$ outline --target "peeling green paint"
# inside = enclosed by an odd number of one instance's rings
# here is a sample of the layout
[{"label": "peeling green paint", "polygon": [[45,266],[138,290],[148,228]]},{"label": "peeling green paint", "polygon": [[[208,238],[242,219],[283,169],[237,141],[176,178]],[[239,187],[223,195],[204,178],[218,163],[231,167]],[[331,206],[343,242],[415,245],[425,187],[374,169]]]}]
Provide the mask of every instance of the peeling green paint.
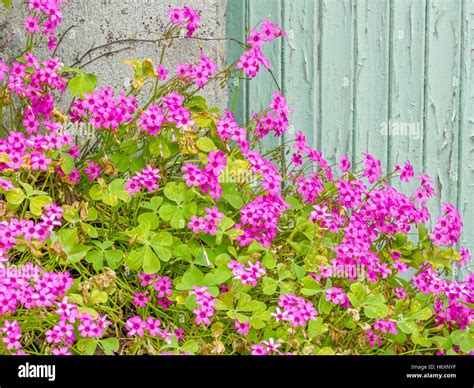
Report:
[{"label": "peeling green paint", "polygon": [[[274,74],[294,111],[291,130],[284,140],[290,139],[294,132],[302,130],[312,145],[320,149],[331,163],[344,153],[354,160],[360,160],[362,151],[370,150],[389,170],[410,160],[417,172],[424,172],[432,177],[441,196],[429,206],[435,218],[443,201],[456,204],[462,213],[464,224],[462,244],[474,251],[474,0],[228,0],[228,31],[230,36],[241,36],[265,17],[282,24],[288,34],[288,40],[278,42],[267,52],[273,64]],[[257,78],[243,87],[238,112],[242,122],[253,112],[267,105],[276,86],[270,76],[262,72]],[[394,179],[392,183],[409,195],[418,183],[401,184]],[[266,148],[280,144],[279,139],[266,140]]]}]

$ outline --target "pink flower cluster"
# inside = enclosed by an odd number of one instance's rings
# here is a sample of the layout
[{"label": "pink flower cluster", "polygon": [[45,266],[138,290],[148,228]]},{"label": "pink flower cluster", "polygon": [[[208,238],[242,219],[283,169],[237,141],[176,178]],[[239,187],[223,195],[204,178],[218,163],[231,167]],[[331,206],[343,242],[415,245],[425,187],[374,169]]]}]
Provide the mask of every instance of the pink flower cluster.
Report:
[{"label": "pink flower cluster", "polygon": [[183,165],[182,170],[186,173],[182,176],[188,187],[200,187],[204,193],[209,193],[210,196],[217,201],[220,200],[222,193],[222,189],[219,183],[219,179],[221,172],[225,170],[227,162],[227,159],[224,152],[211,150],[208,156],[208,161],[204,170],[200,169],[196,164],[188,162]]},{"label": "pink flower cluster", "polygon": [[420,175],[417,179],[421,181],[422,183],[420,187],[415,190],[414,195],[414,201],[421,204],[426,204],[427,200],[432,197],[436,195],[436,193],[433,187],[433,183],[432,179],[428,176],[424,175]]},{"label": "pink flower cluster", "polygon": [[65,0],[29,0],[28,7],[34,14],[28,16],[26,21],[24,23],[24,27],[29,35],[41,32],[48,37],[49,35],[48,48],[53,51],[56,47],[57,39],[53,35],[54,35],[63,16],[60,10],[61,5],[67,1]]},{"label": "pink flower cluster", "polygon": [[97,129],[101,129],[99,128],[114,130],[118,129],[119,125],[126,123],[132,120],[133,114],[136,110],[138,106],[136,99],[132,96],[126,96],[123,92],[117,97],[110,87],[103,87],[83,96],[72,104],[70,112],[71,122],[78,122],[87,121]]},{"label": "pink flower cluster", "polygon": [[0,222],[0,263],[8,261],[9,259],[7,255],[8,251],[14,247],[18,243],[20,238],[22,238],[26,241],[37,240],[43,242],[50,236],[54,228],[61,225],[61,221],[63,209],[53,203],[50,205],[44,206],[40,221],[36,223],[32,220],[20,219],[13,218],[8,221],[4,220]]},{"label": "pink flower cluster", "polygon": [[125,186],[125,190],[129,192],[129,194],[133,196],[135,194],[145,188],[150,192],[156,191],[159,187],[158,182],[161,178],[159,174],[159,168],[153,168],[150,164],[141,171],[142,172],[137,172],[132,178],[128,179],[127,183]]},{"label": "pink flower cluster", "polygon": [[271,132],[274,132],[275,136],[279,137],[288,130],[289,123],[288,116],[291,111],[288,107],[286,99],[281,92],[273,93],[273,100],[268,109],[268,113],[261,117],[255,113],[253,117],[256,121],[255,134],[261,139]]},{"label": "pink flower cluster", "polygon": [[6,346],[7,350],[17,350],[21,348],[20,340],[22,336],[21,329],[17,321],[11,321],[5,320],[3,323],[3,327],[0,327],[0,333],[3,333],[2,341]]},{"label": "pink flower cluster", "polygon": [[64,91],[66,87],[66,83],[59,73],[62,67],[62,63],[57,60],[52,58],[40,63],[39,58],[28,52],[22,56],[22,62],[14,62],[9,70],[9,74],[7,82],[8,88],[11,93],[27,100],[26,107],[22,113],[22,124],[25,128],[28,134],[38,133],[41,127],[47,131],[58,132],[59,125],[51,121],[52,115],[54,108],[54,91]]},{"label": "pink flower cluster", "polygon": [[380,330],[383,334],[389,333],[395,335],[397,334],[396,323],[395,321],[387,320],[375,320],[374,329],[376,330]]},{"label": "pink flower cluster", "polygon": [[[280,295],[278,305],[276,312],[272,313],[277,322],[283,321],[290,322],[293,328],[298,326],[305,327],[309,320],[314,320],[318,314],[312,302],[307,302],[303,297],[298,297],[294,294],[288,294],[284,295]],[[282,312],[280,308],[284,309]]]},{"label": "pink flower cluster", "polygon": [[461,259],[459,265],[461,267],[467,266],[470,261],[472,260],[472,256],[469,250],[470,249],[464,248],[466,247],[461,247],[459,250],[460,255],[461,253]]},{"label": "pink flower cluster", "polygon": [[210,324],[211,322],[210,318],[214,317],[215,311],[215,299],[211,295],[208,290],[207,286],[197,287],[199,286],[194,286],[193,290],[188,292],[191,295],[196,295],[196,300],[197,308],[192,311],[195,315],[195,321],[197,325],[201,324],[205,326]]},{"label": "pink flower cluster", "polygon": [[434,245],[446,245],[453,246],[458,240],[461,234],[461,230],[462,226],[461,217],[458,211],[450,204],[445,204],[442,209],[442,215],[439,215],[438,220],[432,232],[429,237],[434,241]]},{"label": "pink flower cluster", "polygon": [[157,68],[156,71],[158,79],[164,81],[167,79],[169,72],[169,71],[164,65],[160,64]]},{"label": "pink flower cluster", "polygon": [[318,223],[320,227],[329,229],[332,232],[337,232],[342,225],[343,218],[339,216],[337,207],[334,208],[333,212],[329,212],[328,206],[321,206],[316,204],[312,206],[314,210],[310,213],[309,220],[315,223]]},{"label": "pink flower cluster", "polygon": [[345,294],[344,290],[339,287],[333,287],[326,290],[326,301],[330,301],[332,303],[336,305],[339,305],[345,308],[349,308],[351,305],[346,293]]},{"label": "pink flower cluster", "polygon": [[467,328],[474,320],[474,310],[464,303],[470,304],[474,303],[474,276],[469,276],[466,283],[460,283],[456,281],[451,282],[440,278],[438,273],[432,269],[430,265],[425,263],[424,270],[414,277],[412,283],[419,291],[425,294],[433,293],[435,296],[435,307],[436,321],[438,325],[446,324],[452,327],[457,325],[462,329]]},{"label": "pink flower cluster", "polygon": [[169,11],[170,17],[170,23],[177,24],[186,28],[188,37],[192,36],[195,31],[199,28],[200,16],[198,12],[194,9],[187,7],[182,8],[175,8]]},{"label": "pink flower cluster", "polygon": [[[64,91],[66,87],[66,81],[59,75],[63,65],[57,58],[50,58],[40,63],[40,59],[29,51],[22,56],[22,62],[14,61],[9,71],[8,83],[8,87],[11,92],[20,96],[30,98],[32,102],[37,102],[36,106],[41,107],[41,102],[45,103],[45,97],[48,103],[52,102],[52,95],[48,92],[56,90],[60,92]],[[35,100],[34,97],[42,97],[38,100]]]},{"label": "pink flower cluster", "polygon": [[263,53],[261,47],[265,46],[267,43],[271,42],[277,37],[286,35],[278,24],[271,23],[268,19],[264,19],[259,32],[257,29],[252,30],[248,40],[250,47],[240,59],[236,66],[244,71],[243,72],[251,78],[254,78],[258,73],[262,65],[268,69],[272,66]]},{"label": "pink flower cluster", "polygon": [[278,170],[271,161],[265,159],[257,150],[250,151],[244,152],[244,156],[250,164],[250,168],[253,174],[260,175],[262,178],[262,189],[268,191],[268,194],[272,196],[280,196],[281,192],[281,188],[282,178]]},{"label": "pink flower cluster", "polygon": [[147,317],[145,321],[139,316],[133,316],[126,321],[126,328],[128,336],[134,336],[143,337],[147,331],[152,338],[157,336],[169,343],[171,342],[170,334],[169,332],[170,330],[167,326],[164,330],[160,328],[162,324],[160,320],[152,317]]},{"label": "pink flower cluster", "polygon": [[338,190],[339,197],[339,201],[341,205],[349,208],[356,208],[362,204],[363,196],[366,191],[366,187],[364,183],[360,180],[356,180],[342,179],[342,178],[336,182],[335,181],[335,185]]},{"label": "pink flower cluster", "polygon": [[163,124],[167,122],[167,119],[165,115],[161,106],[155,103],[148,107],[146,111],[141,114],[138,122],[140,129],[145,132],[150,136],[157,136],[160,131],[162,130]]},{"label": "pink flower cluster", "polygon": [[178,65],[176,69],[177,71],[177,75],[179,78],[188,79],[195,83],[201,90],[208,83],[210,78],[217,73],[217,64],[213,63],[209,57],[201,55],[199,63],[193,64],[184,63]]},{"label": "pink flower cluster", "polygon": [[216,134],[220,137],[222,141],[227,142],[230,140],[236,141],[239,146],[240,146],[242,151],[245,152],[249,150],[249,144],[246,138],[247,136],[247,132],[246,128],[239,127],[235,120],[233,113],[227,110],[225,112],[225,117],[218,120],[216,127]]},{"label": "pink flower cluster", "polygon": [[42,271],[38,266],[28,263],[13,269],[0,263],[0,315],[8,313],[15,313],[18,308],[30,309],[41,308],[48,308],[54,306],[58,298],[61,298],[72,285],[73,281],[68,272],[62,273],[57,273]]},{"label": "pink flower cluster", "polygon": [[262,342],[262,344],[256,344],[251,346],[252,351],[251,352],[252,355],[266,356],[267,355],[282,355],[283,353],[279,350],[278,349],[282,344],[283,340],[279,340],[275,341],[273,338],[269,338],[269,339]]},{"label": "pink flower cluster", "polygon": [[165,124],[170,123],[174,123],[177,128],[183,128],[183,130],[188,130],[194,123],[191,119],[191,112],[183,106],[184,102],[184,97],[176,92],[173,92],[163,97],[161,103],[155,103],[149,106],[140,116],[139,121],[138,119],[139,128],[150,136],[157,136]]},{"label": "pink flower cluster", "polygon": [[262,265],[260,261],[253,262],[249,260],[246,266],[243,262],[237,262],[236,260],[232,260],[228,265],[231,270],[235,280],[239,280],[245,285],[251,285],[256,288],[259,279],[263,277],[266,273],[266,269]]},{"label": "pink flower cluster", "polygon": [[400,172],[400,180],[403,181],[408,182],[414,177],[414,173],[412,165],[407,161],[404,167],[398,166],[395,167],[395,170]]},{"label": "pink flower cluster", "polygon": [[[156,296],[158,300],[157,304],[163,307],[163,309],[167,309],[173,302],[166,297],[172,295],[172,282],[168,276],[159,277],[155,274],[150,274],[142,273],[137,276],[141,281],[140,285],[143,287],[148,287],[150,284],[156,292]],[[150,298],[150,296],[142,292],[140,293],[134,293],[134,305],[140,307],[145,307]]]},{"label": "pink flower cluster", "polygon": [[163,108],[167,110],[168,122],[174,122],[175,126],[179,129],[181,128],[185,131],[189,130],[189,128],[195,123],[191,118],[191,113],[184,105],[184,97],[176,92],[172,92],[162,98]]},{"label": "pink flower cluster", "polygon": [[207,234],[215,236],[218,230],[218,226],[224,217],[224,213],[220,212],[217,206],[213,206],[215,207],[205,209],[206,215],[202,217],[192,216],[188,224],[188,228],[192,229],[195,234],[197,234],[201,231]]},{"label": "pink flower cluster", "polygon": [[304,203],[308,204],[314,202],[318,197],[321,192],[325,190],[321,179],[318,173],[312,171],[307,178],[301,176],[298,180],[298,185],[297,192],[302,196]]},{"label": "pink flower cluster", "polygon": [[[409,198],[392,187],[385,184],[379,189],[373,189],[367,193],[361,181],[354,181],[343,190],[343,185],[336,184],[339,190],[339,197],[341,202],[348,201],[345,206],[351,207],[355,205],[360,207],[352,213],[344,230],[344,236],[342,242],[335,249],[337,254],[336,262],[340,264],[362,264],[366,270],[366,276],[371,282],[375,282],[380,277],[385,278],[393,272],[387,267],[387,263],[382,263],[379,256],[371,251],[371,244],[378,239],[380,235],[391,236],[398,232],[408,233],[412,226],[425,221],[430,217],[426,208],[419,209]],[[395,269],[403,271],[405,265],[394,258],[394,262],[389,262]],[[362,204],[361,200],[365,194],[366,199]],[[353,182],[359,182],[356,187]],[[341,196],[346,197],[342,201]],[[347,198],[350,194],[351,200]]]},{"label": "pink flower cluster", "polygon": [[370,153],[364,151],[363,155],[365,156],[364,160],[364,164],[365,168],[362,175],[367,178],[370,184],[374,183],[381,177],[382,173],[381,162],[373,157]]},{"label": "pink flower cluster", "polygon": [[277,235],[277,229],[279,220],[281,213],[290,207],[281,197],[269,196],[259,196],[252,202],[246,205],[240,210],[241,220],[240,224],[236,224],[235,228],[243,231],[243,234],[239,235],[236,239],[242,247],[249,245],[255,240],[264,246],[270,246],[273,240]]},{"label": "pink flower cluster", "polygon": [[90,314],[83,311],[78,318],[80,323],[78,327],[78,331],[83,338],[99,338],[103,336],[104,331],[109,324],[110,326],[110,322],[106,320],[107,315],[102,316]]},{"label": "pink flower cluster", "polygon": [[332,179],[332,173],[328,163],[323,157],[322,153],[314,149],[307,145],[307,139],[301,131],[297,131],[295,135],[295,142],[293,146],[297,151],[298,154],[302,156],[307,156],[310,160],[319,164],[320,169],[324,170],[326,176],[329,181],[333,180]]},{"label": "pink flower cluster", "polygon": [[389,333],[395,335],[397,334],[396,322],[388,320],[376,320],[374,326],[374,330],[370,329],[366,330],[366,337],[369,342],[370,346],[380,346],[382,343],[383,336]]},{"label": "pink flower cluster", "polygon": [[[423,184],[416,190],[413,200],[389,185],[384,183],[368,189],[362,180],[345,176],[334,181],[331,169],[320,153],[306,145],[306,139],[302,133],[297,133],[295,146],[300,154],[304,154],[317,163],[325,173],[317,176],[315,172],[308,178],[299,178],[297,192],[302,196],[305,203],[311,203],[318,200],[321,189],[326,187],[326,182],[333,182],[338,192],[338,203],[327,206],[320,204],[314,205],[314,210],[310,215],[309,219],[334,233],[341,233],[343,237],[342,242],[335,247],[336,257],[330,261],[333,266],[361,266],[365,271],[367,279],[374,283],[380,278],[385,279],[395,270],[402,273],[408,268],[405,263],[399,260],[399,256],[393,257],[391,261],[385,263],[371,248],[373,243],[382,236],[391,236],[399,232],[406,234],[410,232],[413,225],[426,222],[430,216],[425,204],[427,199],[434,195],[431,179],[423,175],[418,178]],[[458,215],[447,206],[446,210],[453,225],[446,227],[446,222],[441,223],[437,236],[439,242],[441,236],[449,236],[452,242],[458,238],[461,224]],[[380,162],[368,153],[364,153],[364,175],[370,183],[376,182],[382,174]],[[342,172],[346,172],[350,165],[348,158],[343,158]],[[408,179],[411,175],[411,166],[405,165],[404,176]]]},{"label": "pink flower cluster", "polygon": [[[73,325],[77,320],[78,324],[77,329],[81,337],[101,337],[104,330],[110,323],[106,320],[106,316],[96,316],[85,313],[80,314],[75,304],[69,302],[64,296],[74,282],[68,272],[60,273],[48,272],[33,264],[29,263],[15,268],[0,264],[0,316],[9,313],[15,313],[19,308],[35,311],[39,311],[43,314],[53,311],[59,318],[59,322],[50,329],[45,332],[46,340],[49,344],[61,345],[61,349],[53,349],[53,354],[69,354],[68,350],[76,337]],[[7,336],[2,339],[9,349],[20,349],[19,340],[21,336],[17,323],[5,321],[3,331]]]}]

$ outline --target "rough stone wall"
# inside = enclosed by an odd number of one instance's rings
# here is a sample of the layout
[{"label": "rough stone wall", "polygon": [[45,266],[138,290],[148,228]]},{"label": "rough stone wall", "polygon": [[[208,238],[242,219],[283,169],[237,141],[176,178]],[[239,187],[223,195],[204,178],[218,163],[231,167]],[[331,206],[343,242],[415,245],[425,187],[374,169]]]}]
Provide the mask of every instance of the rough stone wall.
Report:
[{"label": "rough stone wall", "polygon": [[[65,36],[57,53],[67,67],[71,65],[90,49],[119,40],[128,39],[159,39],[169,19],[167,11],[173,7],[188,6],[198,9],[201,15],[201,28],[194,34],[199,37],[220,38],[225,37],[225,22],[226,0],[166,0],[69,0],[62,8],[64,19],[56,36],[60,37],[69,27],[74,26]],[[82,59],[82,65],[100,55],[109,54],[84,67],[84,70],[94,72],[97,76],[100,84],[110,84],[116,90],[127,90],[133,72],[130,66],[122,64],[123,60],[133,57],[141,59],[150,58],[157,64],[162,49],[153,43],[121,43],[110,45],[94,52]],[[13,0],[11,12],[5,16],[0,16],[0,58],[6,59],[11,58],[24,46],[24,34],[22,24],[27,14],[27,8],[22,0]],[[172,70],[177,63],[197,60],[201,52],[220,62],[223,62],[225,41],[203,41],[182,39],[167,50],[164,65]],[[207,86],[204,94],[208,99],[211,106],[216,105],[222,108],[226,105],[227,97],[226,90],[220,88],[217,82]]]}]

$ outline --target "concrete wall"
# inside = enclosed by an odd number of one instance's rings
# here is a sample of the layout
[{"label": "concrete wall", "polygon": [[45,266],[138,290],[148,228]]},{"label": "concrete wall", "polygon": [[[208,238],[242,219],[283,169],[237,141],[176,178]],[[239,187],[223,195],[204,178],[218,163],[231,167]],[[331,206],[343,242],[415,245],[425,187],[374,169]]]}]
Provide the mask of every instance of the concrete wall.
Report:
[{"label": "concrete wall", "polygon": [[[168,10],[175,7],[188,6],[198,9],[201,13],[202,27],[194,34],[201,37],[220,38],[225,37],[226,0],[170,0],[166,1],[156,0],[71,0],[62,7],[64,18],[58,33],[58,37],[71,26],[76,26],[68,32],[58,50],[58,54],[67,66],[71,65],[91,48],[123,39],[158,39],[169,21]],[[100,55],[108,53],[113,54],[101,58],[83,69],[96,73],[100,84],[110,84],[117,90],[127,90],[133,71],[129,66],[122,64],[123,60],[129,58],[151,58],[157,63],[162,49],[155,44],[141,43],[112,44],[106,48],[96,51],[82,60],[83,64]],[[0,16],[0,58],[7,59],[18,53],[18,50],[24,47],[24,36],[22,23],[28,13],[23,1],[14,0],[10,14]],[[166,53],[165,66],[172,68],[178,63],[197,59],[201,51],[215,60],[223,61],[225,41],[202,41],[185,39],[174,44]],[[204,90],[210,104],[225,107],[227,99],[227,91],[220,88],[217,82]],[[114,54],[118,50],[124,50]]]}]

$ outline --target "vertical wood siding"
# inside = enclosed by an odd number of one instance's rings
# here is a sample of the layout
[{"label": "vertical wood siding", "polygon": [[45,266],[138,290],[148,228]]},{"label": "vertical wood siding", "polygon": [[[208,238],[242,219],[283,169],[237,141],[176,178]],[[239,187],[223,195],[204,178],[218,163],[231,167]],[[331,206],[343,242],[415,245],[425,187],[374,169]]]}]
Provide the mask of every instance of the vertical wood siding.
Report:
[{"label": "vertical wood siding", "polygon": [[[430,206],[433,217],[437,215],[442,202],[454,203],[461,210],[464,223],[462,243],[474,253],[474,0],[228,0],[227,35],[243,40],[246,32],[266,17],[282,25],[288,34],[288,41],[278,40],[264,50],[273,65],[273,73],[293,109],[290,131],[283,140],[272,138],[265,140],[267,149],[291,138],[296,131],[303,131],[312,145],[320,149],[329,161],[334,162],[341,155],[347,155],[354,161],[360,160],[362,151],[371,151],[389,170],[409,160],[417,172],[423,172],[431,176],[440,195],[440,200],[432,200]],[[277,88],[269,73],[262,71],[255,80],[239,82],[235,118],[244,123],[251,114],[268,105]],[[392,183],[407,193],[411,193],[418,183],[402,184],[394,179]],[[234,44],[229,50],[230,59],[235,61],[239,49]],[[231,104],[236,88],[235,83],[229,90]]]}]

